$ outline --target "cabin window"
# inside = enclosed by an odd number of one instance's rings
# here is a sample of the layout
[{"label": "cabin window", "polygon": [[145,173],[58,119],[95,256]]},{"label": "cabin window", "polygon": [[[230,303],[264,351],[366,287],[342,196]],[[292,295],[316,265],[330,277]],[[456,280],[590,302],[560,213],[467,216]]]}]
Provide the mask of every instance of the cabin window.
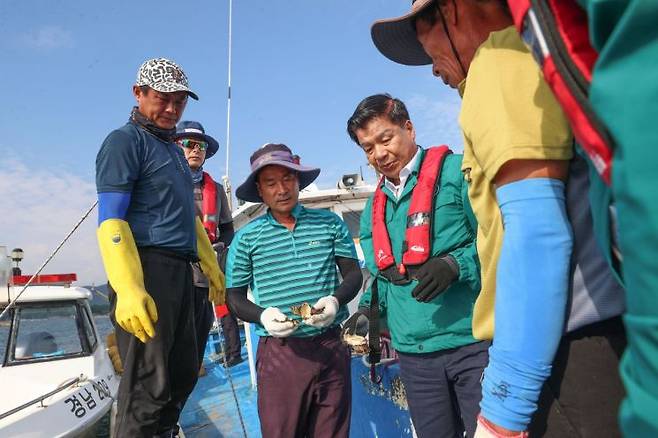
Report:
[{"label": "cabin window", "polygon": [[362,211],[357,211],[351,210],[353,211],[346,211],[342,212],[343,219],[347,226],[351,234],[352,238],[358,238],[360,230],[360,222]]},{"label": "cabin window", "polygon": [[82,316],[84,330],[90,349],[90,351],[94,351],[96,346],[97,340],[91,319],[90,313],[86,307],[82,307],[81,310],[83,317]]},{"label": "cabin window", "polygon": [[[4,364],[6,352],[8,345],[10,331],[12,311],[10,309],[0,320],[0,365]],[[4,309],[5,308],[0,308],[0,314]]]},{"label": "cabin window", "polygon": [[47,359],[83,353],[77,322],[77,309],[75,304],[62,305],[45,307],[41,306],[25,306],[18,309],[14,357],[15,361],[41,359]]}]

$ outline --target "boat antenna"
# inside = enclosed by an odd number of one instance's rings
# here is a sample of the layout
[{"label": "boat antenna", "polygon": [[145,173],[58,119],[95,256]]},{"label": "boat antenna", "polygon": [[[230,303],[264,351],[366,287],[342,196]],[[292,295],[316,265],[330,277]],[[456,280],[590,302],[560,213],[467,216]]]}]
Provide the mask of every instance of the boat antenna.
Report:
[{"label": "boat antenna", "polygon": [[43,263],[39,269],[31,277],[18,294],[5,308],[0,315],[0,321],[4,316],[14,305],[23,293],[27,288],[57,253],[66,242],[77,229],[93,210],[96,206],[98,201],[96,200],[83,215],[73,228],[50,255]]},{"label": "boat antenna", "polygon": [[230,157],[230,125],[231,103],[231,87],[232,53],[232,0],[229,0],[229,12],[228,17],[229,21],[228,32],[228,59],[227,92],[227,110],[226,133],[226,155],[225,174],[222,178],[224,187],[227,197],[229,209],[232,210],[232,197],[231,193],[232,191],[229,177]]}]

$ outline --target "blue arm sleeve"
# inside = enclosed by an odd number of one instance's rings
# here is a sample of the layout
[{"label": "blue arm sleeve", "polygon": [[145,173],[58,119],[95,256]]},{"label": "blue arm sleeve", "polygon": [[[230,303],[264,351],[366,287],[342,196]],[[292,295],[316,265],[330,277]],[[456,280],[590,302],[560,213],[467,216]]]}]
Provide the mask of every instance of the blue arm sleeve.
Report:
[{"label": "blue arm sleeve", "polygon": [[482,386],[483,397],[481,403],[482,415],[493,423],[511,430],[522,431],[526,429],[537,406],[537,402],[543,383],[550,374],[553,359],[563,332],[567,304],[572,236],[565,206],[564,184],[559,180],[538,178],[518,181],[500,187],[496,192],[504,223],[504,238],[497,268],[494,341],[490,351],[490,361],[485,371]]},{"label": "blue arm sleeve", "polygon": [[116,192],[105,192],[98,194],[98,224],[100,225],[104,221],[108,219],[120,219],[124,220],[126,217],[127,210],[130,203],[131,195],[130,193]]}]

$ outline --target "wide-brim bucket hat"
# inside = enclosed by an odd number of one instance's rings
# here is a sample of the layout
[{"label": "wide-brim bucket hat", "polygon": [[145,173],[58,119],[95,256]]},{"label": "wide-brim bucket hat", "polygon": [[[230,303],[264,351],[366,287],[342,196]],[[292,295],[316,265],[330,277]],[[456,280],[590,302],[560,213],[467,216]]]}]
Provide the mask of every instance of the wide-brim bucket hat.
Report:
[{"label": "wide-brim bucket hat", "polygon": [[278,165],[296,171],[298,175],[299,185],[300,191],[308,186],[317,178],[320,173],[320,169],[300,165],[298,156],[294,155],[290,149],[285,144],[279,144],[267,143],[252,154],[250,158],[251,168],[251,173],[243,183],[237,188],[236,193],[237,198],[247,201],[257,203],[263,201],[258,192],[256,181],[259,171],[265,167],[271,165]]},{"label": "wide-brim bucket hat", "polygon": [[194,121],[181,121],[177,127],[173,139],[174,141],[183,138],[191,138],[207,142],[208,146],[206,152],[206,159],[210,158],[219,150],[219,143],[211,136],[206,134],[204,129],[201,123]]},{"label": "wide-brim bucket hat", "polygon": [[411,11],[404,15],[399,17],[379,20],[375,21],[371,27],[371,36],[374,43],[377,48],[384,56],[393,61],[405,65],[415,66],[432,64],[432,60],[426,52],[418,40],[413,22],[418,14],[434,3],[434,0],[412,0]]}]

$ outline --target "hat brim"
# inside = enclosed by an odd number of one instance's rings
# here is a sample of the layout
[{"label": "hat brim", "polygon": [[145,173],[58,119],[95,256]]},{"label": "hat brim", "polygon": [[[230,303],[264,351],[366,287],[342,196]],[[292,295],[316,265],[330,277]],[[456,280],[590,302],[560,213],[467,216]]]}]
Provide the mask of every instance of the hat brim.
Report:
[{"label": "hat brim", "polygon": [[405,15],[395,18],[379,20],[374,23],[371,27],[371,35],[373,42],[377,48],[384,56],[393,61],[400,64],[412,66],[416,66],[432,64],[432,60],[427,54],[418,40],[413,24],[414,19],[417,14],[434,2],[428,1],[426,5],[423,5],[416,10],[414,10]]},{"label": "hat brim", "polygon": [[266,166],[275,165],[285,167],[289,169],[294,170],[298,173],[299,185],[299,189],[302,190],[313,182],[319,175],[321,170],[318,168],[307,167],[285,161],[269,161],[253,170],[244,182],[236,189],[236,197],[245,201],[257,203],[262,203],[263,201],[258,192],[256,185],[256,178],[260,170]]},{"label": "hat brim", "polygon": [[176,82],[167,82],[166,86],[159,87],[159,84],[155,85],[156,84],[144,84],[153,89],[164,93],[168,93],[180,91],[185,91],[189,96],[195,100],[199,101],[198,95],[191,90],[187,87],[183,85]]},{"label": "hat brim", "polygon": [[219,148],[219,143],[212,137],[206,134],[186,132],[182,132],[174,135],[173,139],[176,140],[182,138],[192,138],[208,142],[208,146],[206,150],[206,154],[205,158],[208,159],[215,155]]}]

